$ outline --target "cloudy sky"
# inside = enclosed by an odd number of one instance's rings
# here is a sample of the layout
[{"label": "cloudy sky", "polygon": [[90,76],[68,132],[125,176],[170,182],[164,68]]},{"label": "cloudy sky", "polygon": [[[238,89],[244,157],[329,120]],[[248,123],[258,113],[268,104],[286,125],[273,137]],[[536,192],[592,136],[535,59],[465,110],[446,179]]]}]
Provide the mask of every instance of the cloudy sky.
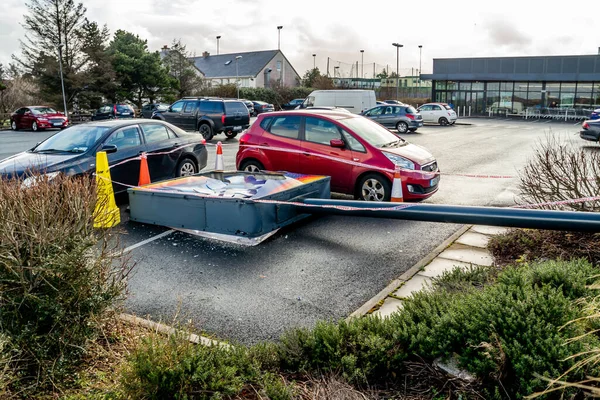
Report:
[{"label": "cloudy sky", "polygon": [[[432,70],[432,58],[457,57],[587,54],[596,54],[600,45],[600,36],[596,27],[595,2],[588,0],[573,1],[574,9],[563,3],[503,0],[494,2],[463,0],[440,1],[436,0],[404,2],[398,1],[360,2],[356,0],[339,1],[327,0],[278,1],[270,0],[144,0],[83,0],[89,19],[108,26],[112,33],[120,28],[135,33],[148,40],[150,50],[156,50],[176,38],[182,40],[191,51],[216,53],[216,36],[220,34],[220,54],[277,48],[277,25],[283,25],[281,32],[281,49],[300,75],[313,66],[312,54],[316,54],[316,65],[324,72],[329,56],[331,74],[335,64],[346,70],[350,64],[361,61],[360,50],[364,49],[365,75],[375,64],[395,70],[396,51],[391,42],[404,44],[400,52],[400,67],[403,72],[419,66],[419,45],[423,45],[422,68],[424,73]],[[6,64],[19,50],[19,40],[25,35],[21,25],[26,8],[24,0],[2,0],[2,17],[0,21],[0,62]]]}]

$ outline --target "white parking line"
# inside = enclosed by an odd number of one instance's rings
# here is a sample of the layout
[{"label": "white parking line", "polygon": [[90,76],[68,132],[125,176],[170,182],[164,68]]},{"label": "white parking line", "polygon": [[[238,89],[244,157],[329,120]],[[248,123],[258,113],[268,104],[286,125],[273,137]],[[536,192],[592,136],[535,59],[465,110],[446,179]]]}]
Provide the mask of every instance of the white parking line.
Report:
[{"label": "white parking line", "polygon": [[162,233],[140,242],[135,244],[128,247],[123,250],[124,254],[144,245],[159,239],[165,237],[174,232],[174,230],[169,230]]}]

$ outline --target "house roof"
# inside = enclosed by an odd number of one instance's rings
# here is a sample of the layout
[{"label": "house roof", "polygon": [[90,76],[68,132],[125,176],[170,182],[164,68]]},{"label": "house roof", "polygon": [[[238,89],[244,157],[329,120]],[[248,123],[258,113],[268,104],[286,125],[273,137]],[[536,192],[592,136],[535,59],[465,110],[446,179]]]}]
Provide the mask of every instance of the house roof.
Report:
[{"label": "house roof", "polygon": [[[257,77],[272,58],[277,54],[279,50],[266,50],[264,51],[257,51],[215,55],[210,55],[206,57],[201,56],[192,58],[196,67],[204,74],[206,78],[235,77],[236,75],[242,77]],[[236,74],[236,56],[243,56],[238,61],[238,73]],[[230,62],[226,65],[229,60]]]}]

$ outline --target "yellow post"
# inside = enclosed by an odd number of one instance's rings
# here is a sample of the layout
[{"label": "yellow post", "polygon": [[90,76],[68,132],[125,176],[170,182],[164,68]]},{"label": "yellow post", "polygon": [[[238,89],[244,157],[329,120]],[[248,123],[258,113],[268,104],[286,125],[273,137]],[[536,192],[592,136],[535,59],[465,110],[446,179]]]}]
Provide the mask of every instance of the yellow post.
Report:
[{"label": "yellow post", "polygon": [[110,228],[115,226],[120,223],[120,210],[116,205],[107,157],[107,153],[102,151],[97,153],[96,160],[97,201],[95,211],[94,228]]}]

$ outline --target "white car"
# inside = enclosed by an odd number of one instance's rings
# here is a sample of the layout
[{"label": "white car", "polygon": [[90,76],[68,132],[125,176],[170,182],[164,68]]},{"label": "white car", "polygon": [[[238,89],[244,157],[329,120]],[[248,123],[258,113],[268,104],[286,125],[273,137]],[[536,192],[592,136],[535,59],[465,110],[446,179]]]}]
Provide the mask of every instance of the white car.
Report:
[{"label": "white car", "polygon": [[423,105],[418,108],[419,113],[423,116],[423,122],[428,123],[437,123],[443,126],[450,124],[454,124],[457,119],[457,114],[448,104],[444,103],[428,103]]}]

